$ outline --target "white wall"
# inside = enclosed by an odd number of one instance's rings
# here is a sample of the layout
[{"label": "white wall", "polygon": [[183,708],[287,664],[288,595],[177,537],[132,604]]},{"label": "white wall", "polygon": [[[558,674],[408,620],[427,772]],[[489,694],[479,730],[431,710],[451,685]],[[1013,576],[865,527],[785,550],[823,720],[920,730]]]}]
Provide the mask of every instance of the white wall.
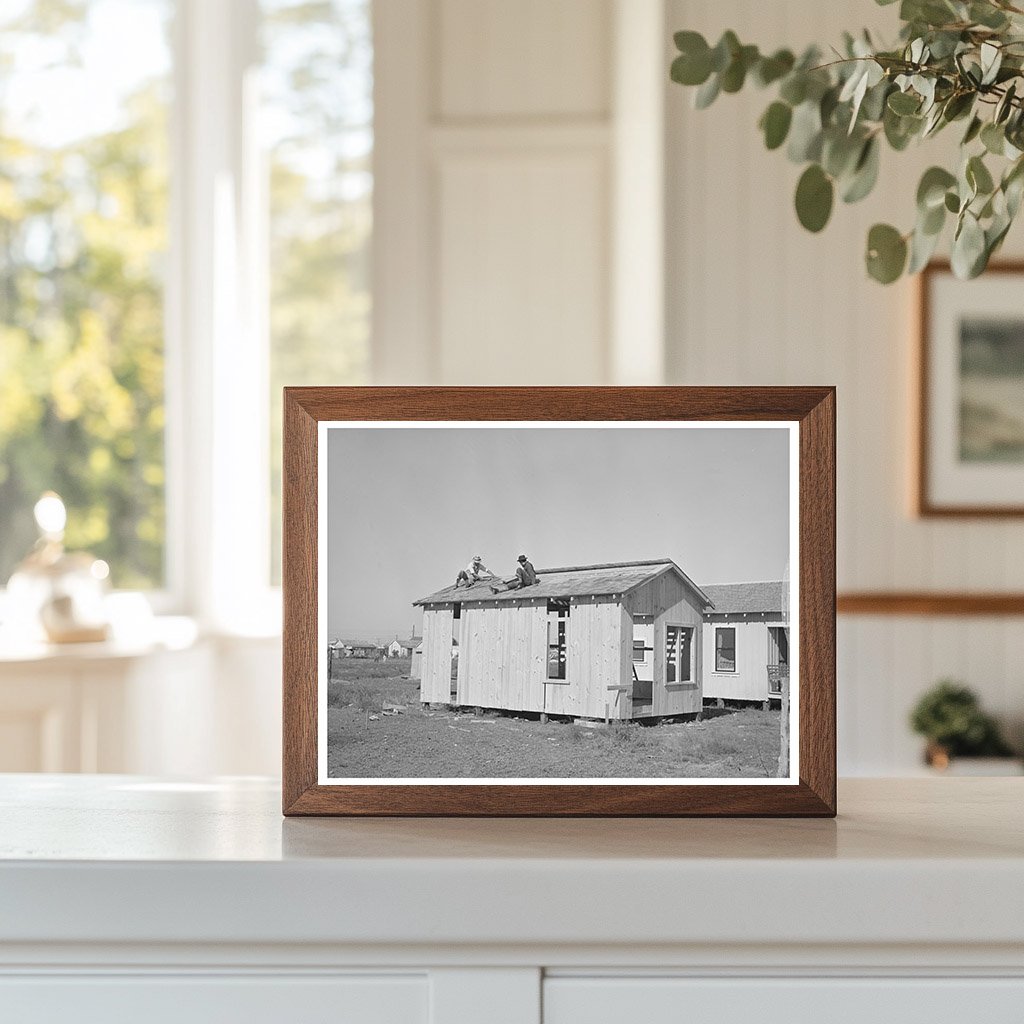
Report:
[{"label": "white wall", "polygon": [[[635,188],[632,177],[660,175],[663,19],[661,0],[379,0],[375,7],[376,81],[374,377],[381,383],[507,384],[590,384],[608,382],[614,367],[621,377],[655,382],[661,377],[662,302],[651,282],[660,282],[662,212],[659,192]],[[647,56],[637,63],[619,58],[621,41]],[[623,358],[623,335],[629,330],[630,352]]]},{"label": "white wall", "polygon": [[[956,134],[899,155],[885,151],[879,192],[852,208],[840,204],[822,235],[810,236],[796,223],[791,196],[800,170],[779,152],[766,153],[755,125],[770,96],[756,89],[718,99],[708,111],[692,110],[690,90],[667,86],[667,363],[670,384],[835,384],[838,388],[839,586],[841,590],[1020,590],[1024,561],[1024,524],[1018,521],[921,521],[909,514],[913,284],[907,281],[885,289],[866,278],[861,260],[868,226],[883,219],[910,228],[917,180],[924,167],[943,158]],[[846,774],[896,774],[915,767],[921,746],[905,727],[908,710],[922,690],[944,675],[964,679],[1019,733],[1024,731],[1024,622],[1020,619],[841,618],[839,624],[839,769]],[[894,38],[895,8],[878,9],[868,0],[778,0],[770,4],[746,0],[668,0],[668,29],[693,28],[716,40],[725,27],[764,47],[836,41],[843,27],[888,26],[877,38]],[[1006,255],[1021,255],[1024,247],[1019,229],[1007,240]]]}]

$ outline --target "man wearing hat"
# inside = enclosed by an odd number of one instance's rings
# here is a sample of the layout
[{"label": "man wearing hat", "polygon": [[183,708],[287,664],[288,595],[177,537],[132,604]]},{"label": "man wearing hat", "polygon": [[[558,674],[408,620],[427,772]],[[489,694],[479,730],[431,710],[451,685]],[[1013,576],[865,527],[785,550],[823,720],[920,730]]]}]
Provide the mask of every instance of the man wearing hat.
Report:
[{"label": "man wearing hat", "polygon": [[538,580],[537,574],[534,567],[525,554],[518,555],[518,564],[516,568],[516,580],[515,587],[520,588],[537,584]]},{"label": "man wearing hat", "polygon": [[482,579],[494,579],[495,575],[483,564],[481,555],[475,555],[465,568],[459,571],[456,581],[456,586],[463,584],[469,586],[477,582]]}]

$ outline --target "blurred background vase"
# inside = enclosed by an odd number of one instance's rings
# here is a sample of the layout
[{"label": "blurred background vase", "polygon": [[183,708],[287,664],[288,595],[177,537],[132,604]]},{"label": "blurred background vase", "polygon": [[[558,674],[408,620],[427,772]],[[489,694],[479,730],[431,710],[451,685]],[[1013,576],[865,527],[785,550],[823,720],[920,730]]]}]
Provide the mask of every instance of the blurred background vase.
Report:
[{"label": "blurred background vase", "polygon": [[9,615],[6,625],[11,642],[87,643],[105,641],[110,633],[105,605],[108,589],[109,568],[105,562],[83,552],[66,553],[63,542],[67,515],[64,503],[55,492],[45,492],[35,505],[34,511],[39,537],[31,552],[21,561],[9,581],[7,594]]}]

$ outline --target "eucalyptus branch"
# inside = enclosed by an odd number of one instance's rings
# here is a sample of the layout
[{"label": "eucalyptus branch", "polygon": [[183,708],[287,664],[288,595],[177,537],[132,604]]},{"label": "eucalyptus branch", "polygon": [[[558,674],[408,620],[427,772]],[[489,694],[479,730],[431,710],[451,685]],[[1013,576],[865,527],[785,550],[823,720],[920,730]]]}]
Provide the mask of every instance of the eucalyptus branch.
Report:
[{"label": "eucalyptus branch", "polygon": [[[784,147],[790,160],[805,167],[796,187],[795,208],[800,223],[813,233],[822,230],[830,219],[837,194],[847,204],[866,198],[878,180],[882,143],[899,152],[959,121],[965,126],[957,168],[930,167],[917,188],[914,228],[904,232],[880,223],[869,230],[865,264],[870,275],[884,284],[923,268],[931,258],[949,219],[954,223],[952,267],[960,277],[978,276],[1001,245],[1021,206],[1024,193],[1024,28],[1012,19],[1024,11],[1009,0],[990,0],[989,4],[964,0],[901,0],[899,45],[889,50],[876,48],[866,32],[859,40],[847,34],[842,48],[831,48],[837,59],[822,62],[819,49],[811,48],[798,58],[787,49],[766,55],[728,30],[713,47],[699,33],[683,31],[674,36],[679,53],[672,65],[671,78],[682,85],[697,87],[696,106],[706,109],[723,93],[739,92],[749,81],[777,92],[758,122],[768,150]],[[885,7],[895,0],[875,0]]]}]

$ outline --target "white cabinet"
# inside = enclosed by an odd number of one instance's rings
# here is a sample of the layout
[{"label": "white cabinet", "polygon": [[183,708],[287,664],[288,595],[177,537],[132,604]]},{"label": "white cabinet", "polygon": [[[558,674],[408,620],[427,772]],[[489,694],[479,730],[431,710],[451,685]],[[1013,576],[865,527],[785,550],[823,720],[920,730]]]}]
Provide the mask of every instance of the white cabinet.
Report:
[{"label": "white cabinet", "polygon": [[332,1024],[428,1024],[428,981],[422,972],[415,976],[262,977],[241,975],[233,976],[63,977],[0,979],[0,1018],[21,1024],[53,1024],[57,1021],[73,1021],[77,1024],[116,1024],[139,1021],[149,1024]]},{"label": "white cabinet", "polygon": [[281,820],[279,786],[259,780],[0,775],[0,1021],[175,1024],[380,1024],[803,1024],[1020,1024],[1024,1019],[1024,807],[1019,779],[841,780],[837,821],[293,819]]},{"label": "white cabinet", "polygon": [[775,979],[769,978],[553,977],[544,982],[544,1024],[680,1024],[698,1021],[702,1024],[736,1024],[741,1021],[756,1021],[760,1024],[795,1024],[812,1021],[816,1024],[957,1024],[975,1019],[990,1024],[1019,1024],[1024,1017],[1024,979],[974,978],[936,979],[815,977]]}]

